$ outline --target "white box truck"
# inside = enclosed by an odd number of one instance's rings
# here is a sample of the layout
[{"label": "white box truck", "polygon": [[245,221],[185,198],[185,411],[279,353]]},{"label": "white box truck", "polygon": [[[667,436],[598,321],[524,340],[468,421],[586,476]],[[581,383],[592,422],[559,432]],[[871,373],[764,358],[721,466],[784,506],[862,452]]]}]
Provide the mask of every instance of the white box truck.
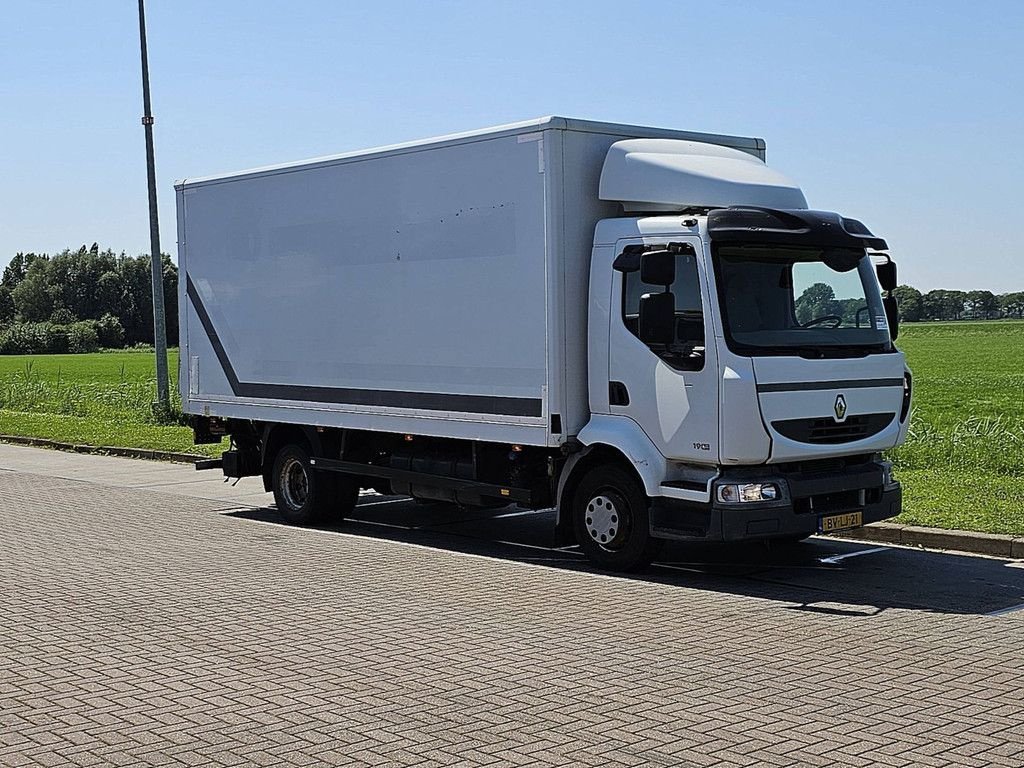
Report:
[{"label": "white box truck", "polygon": [[557,532],[606,569],[631,570],[647,564],[662,541],[792,540],[892,517],[901,510],[901,490],[881,452],[900,444],[907,432],[911,377],[896,347],[895,269],[882,240],[853,218],[809,209],[800,188],[764,163],[765,143],[754,139],[548,117],[506,127],[176,183],[180,280],[181,396],[199,444],[231,437],[219,465],[229,478],[260,474],[286,521],[311,524],[351,513],[360,488],[469,505],[513,504],[557,511]]}]

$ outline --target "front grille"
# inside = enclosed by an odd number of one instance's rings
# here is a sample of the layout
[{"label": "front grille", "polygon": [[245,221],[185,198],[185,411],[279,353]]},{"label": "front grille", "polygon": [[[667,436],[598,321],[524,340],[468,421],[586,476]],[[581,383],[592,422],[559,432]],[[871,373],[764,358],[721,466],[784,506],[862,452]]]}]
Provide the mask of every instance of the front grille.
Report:
[{"label": "front grille", "polygon": [[819,418],[808,418],[773,421],[771,425],[780,434],[795,441],[812,444],[840,444],[869,438],[880,432],[892,422],[895,417],[895,413],[874,413],[876,414],[849,415],[845,421],[840,423],[829,417]]},{"label": "front grille", "polygon": [[821,494],[801,499],[794,500],[794,507],[798,513],[813,513],[818,515],[862,509],[865,504],[865,491],[859,490],[852,490],[825,494]]},{"label": "front grille", "polygon": [[862,489],[819,494],[801,498],[794,498],[794,510],[799,514],[813,514],[820,515],[851,511],[862,509],[867,505],[877,504],[881,501],[883,488],[866,488]]}]

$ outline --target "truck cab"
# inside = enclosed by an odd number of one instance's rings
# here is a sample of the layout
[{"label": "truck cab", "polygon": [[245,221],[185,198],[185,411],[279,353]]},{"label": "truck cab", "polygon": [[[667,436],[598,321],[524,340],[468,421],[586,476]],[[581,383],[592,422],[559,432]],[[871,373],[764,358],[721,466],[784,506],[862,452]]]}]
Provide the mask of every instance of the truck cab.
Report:
[{"label": "truck cab", "polygon": [[[578,438],[587,446],[614,445],[629,458],[651,502],[646,523],[653,537],[687,540],[799,539],[893,517],[900,512],[901,489],[882,453],[906,439],[912,381],[903,355],[894,345],[899,325],[894,301],[879,291],[895,289],[895,266],[885,252],[887,245],[858,221],[834,213],[809,210],[798,187],[750,155],[720,147],[691,147],[685,142],[634,140],[612,146],[602,176],[601,195],[619,199],[627,210],[653,209],[646,215],[601,220],[596,228],[590,275],[589,354],[590,421]],[[627,495],[599,487],[579,504],[587,511],[576,531],[593,557],[613,560],[623,539]]]}]

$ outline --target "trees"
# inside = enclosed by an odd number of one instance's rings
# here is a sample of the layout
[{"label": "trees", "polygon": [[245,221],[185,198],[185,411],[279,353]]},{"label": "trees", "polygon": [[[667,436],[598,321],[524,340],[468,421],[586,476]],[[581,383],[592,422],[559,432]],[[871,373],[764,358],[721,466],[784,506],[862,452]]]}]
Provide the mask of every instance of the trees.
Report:
[{"label": "trees", "polygon": [[102,305],[99,287],[101,277],[107,272],[116,271],[117,258],[111,250],[100,252],[98,244],[94,243],[88,251],[84,245],[77,251],[66,249],[50,259],[50,287],[55,308],[67,309],[77,319],[97,319],[106,311],[110,311],[112,307]]},{"label": "trees", "polygon": [[920,320],[922,316],[923,308],[923,297],[920,291],[910,286],[904,285],[900,285],[892,292],[897,302],[901,318],[906,321],[913,322]]},{"label": "trees", "polygon": [[798,322],[805,323],[820,317],[837,314],[837,304],[834,289],[828,284],[819,282],[811,285],[805,289],[795,303],[796,314]]},{"label": "trees", "polygon": [[1024,318],[1024,291],[1004,294],[997,297],[997,302],[999,306],[999,310],[1003,317],[1007,317],[1020,319]]},{"label": "trees", "polygon": [[49,258],[44,255],[41,256],[34,253],[28,253],[18,252],[11,260],[9,264],[5,267],[0,284],[12,291],[25,278],[28,269],[35,260],[39,258]]},{"label": "trees", "polygon": [[931,290],[923,296],[922,303],[923,319],[940,320],[960,320],[963,314],[966,297],[963,291]]},{"label": "trees", "polygon": [[998,310],[998,302],[994,294],[990,291],[984,291],[977,290],[967,292],[964,305],[965,317],[972,319],[990,319]]},{"label": "trees", "polygon": [[32,261],[22,277],[16,284],[12,292],[19,319],[29,322],[42,322],[49,319],[54,309],[52,295],[50,291],[49,262],[48,258],[39,258]]},{"label": "trees", "polygon": [[0,284],[0,327],[8,325],[15,320],[16,313],[16,307],[13,296],[12,291],[5,285]]},{"label": "trees", "polygon": [[[151,344],[153,339],[150,256],[129,257],[94,244],[65,250],[53,256],[18,252],[5,269],[0,284],[0,335],[14,326],[35,323],[38,327],[23,329],[12,335],[8,349],[39,349],[41,345],[50,348],[53,344],[43,344],[42,338],[61,336],[66,342],[53,342],[58,346],[93,347],[98,343],[104,346],[144,343]],[[168,343],[177,344],[177,268],[166,253],[162,256]],[[83,321],[89,323],[74,330],[73,344],[68,335],[76,324]]]},{"label": "trees", "polygon": [[107,312],[96,324],[99,346],[107,348],[120,348],[124,346],[125,336],[124,329],[119,318]]}]

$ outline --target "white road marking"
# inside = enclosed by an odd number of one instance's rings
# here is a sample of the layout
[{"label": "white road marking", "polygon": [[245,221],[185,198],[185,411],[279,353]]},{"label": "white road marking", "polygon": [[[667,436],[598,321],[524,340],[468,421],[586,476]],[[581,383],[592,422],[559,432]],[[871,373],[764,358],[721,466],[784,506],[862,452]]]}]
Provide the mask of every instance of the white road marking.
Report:
[{"label": "white road marking", "polygon": [[371,506],[387,504],[399,503],[408,502],[412,500],[408,498],[402,498],[400,499],[395,499],[382,501],[378,501],[365,503],[357,503],[357,508],[361,508]]},{"label": "white road marking", "polygon": [[846,559],[850,558],[889,550],[889,547],[877,547],[824,558],[819,558],[819,562],[825,564],[836,564]]},{"label": "white road marking", "polygon": [[[547,546],[535,545],[512,541],[503,540],[481,539],[478,541],[480,541],[524,548],[544,551],[554,553],[571,554],[557,548]],[[584,557],[581,552],[579,557],[583,558]]]},{"label": "white road marking", "polygon": [[[376,521],[371,521],[352,517],[351,522],[362,525],[376,526],[381,527],[398,529],[408,531],[416,531],[421,529],[413,527]],[[320,531],[324,529],[316,529]],[[323,531],[330,533],[331,531]]]},{"label": "white road marking", "polygon": [[700,566],[689,567],[681,565],[672,565],[661,563],[653,563],[654,566],[667,569],[692,573],[704,574],[707,572]]},{"label": "white road marking", "polygon": [[1024,560],[1017,560],[1015,561],[1005,563],[1006,567],[1024,569]]},{"label": "white road marking", "polygon": [[541,510],[526,510],[511,512],[495,515],[485,519],[497,519],[531,515],[539,514],[551,511],[547,509],[543,509]]},{"label": "white road marking", "polygon": [[719,568],[741,568],[756,569],[761,571],[768,570],[805,570],[828,571],[833,569],[823,568],[818,565],[808,565],[797,563],[746,562],[722,560],[720,561],[690,562],[674,562],[670,563],[658,562],[653,563],[654,566],[672,569],[705,573],[712,569]]},{"label": "white road marking", "polygon": [[987,613],[986,616],[998,616],[1024,610],[1024,603],[1006,608],[1005,608]]}]

